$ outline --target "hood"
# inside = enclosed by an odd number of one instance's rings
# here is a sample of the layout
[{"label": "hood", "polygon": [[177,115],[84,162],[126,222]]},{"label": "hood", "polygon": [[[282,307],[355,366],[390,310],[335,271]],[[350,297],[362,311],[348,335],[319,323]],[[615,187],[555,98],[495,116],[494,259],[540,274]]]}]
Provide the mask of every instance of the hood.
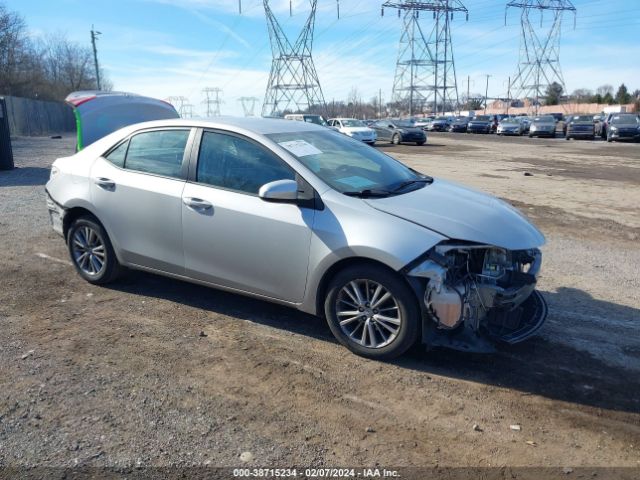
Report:
[{"label": "hood", "polygon": [[372,129],[368,127],[343,127],[343,130],[350,132],[357,133],[372,133]]},{"label": "hood", "polygon": [[619,128],[625,128],[625,129],[629,128],[633,129],[634,128],[640,128],[640,124],[636,123],[610,123],[611,128],[612,127]]},{"label": "hood", "polygon": [[538,247],[546,243],[543,234],[534,226],[516,209],[498,198],[442,180],[435,179],[433,183],[415,191],[401,195],[384,198],[364,200],[373,208],[422,226],[455,240],[461,240],[496,246],[511,250],[518,250]]},{"label": "hood", "polygon": [[531,123],[532,126],[541,127],[551,127],[551,126],[555,127],[556,125],[556,123],[548,122],[543,122],[535,121]]},{"label": "hood", "polygon": [[467,123],[472,124],[482,124],[484,125],[489,124],[494,122],[491,120],[472,120]]}]

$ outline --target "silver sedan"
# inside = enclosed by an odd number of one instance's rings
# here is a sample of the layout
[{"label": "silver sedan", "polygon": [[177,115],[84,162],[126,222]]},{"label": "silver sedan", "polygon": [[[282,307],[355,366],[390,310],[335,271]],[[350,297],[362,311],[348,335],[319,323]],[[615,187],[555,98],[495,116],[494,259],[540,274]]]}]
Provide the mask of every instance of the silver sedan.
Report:
[{"label": "silver sedan", "polygon": [[544,322],[547,307],[535,287],[541,261],[542,234],[515,209],[494,197],[416,172],[395,159],[335,131],[306,123],[249,118],[215,120],[165,120],[129,126],[100,140],[71,157],[55,160],[47,186],[47,204],[53,228],[64,237],[77,272],[90,283],[101,284],[114,281],[126,266],[284,304],[326,318],[335,338],[355,353],[372,358],[390,358],[401,354],[416,343],[477,351],[491,351],[499,342],[515,343],[532,335]]}]

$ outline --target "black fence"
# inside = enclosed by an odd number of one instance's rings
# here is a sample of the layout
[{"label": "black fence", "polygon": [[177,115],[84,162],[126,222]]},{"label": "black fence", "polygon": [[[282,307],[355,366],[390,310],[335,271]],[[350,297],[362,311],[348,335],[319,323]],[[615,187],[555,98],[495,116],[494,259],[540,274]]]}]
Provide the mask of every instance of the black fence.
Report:
[{"label": "black fence", "polygon": [[6,114],[8,121],[10,136],[43,136],[68,132],[74,132],[76,127],[73,113],[70,107],[62,102],[41,101],[17,97],[5,96]]}]

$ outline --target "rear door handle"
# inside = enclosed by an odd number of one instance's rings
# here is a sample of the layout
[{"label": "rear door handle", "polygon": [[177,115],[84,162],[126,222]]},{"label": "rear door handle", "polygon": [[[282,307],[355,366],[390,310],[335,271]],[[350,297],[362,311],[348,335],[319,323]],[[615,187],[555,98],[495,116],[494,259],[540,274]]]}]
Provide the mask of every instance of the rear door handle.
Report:
[{"label": "rear door handle", "polygon": [[187,197],[183,199],[183,203],[189,207],[198,210],[207,210],[212,208],[213,206],[211,203],[201,199],[192,197]]},{"label": "rear door handle", "polygon": [[115,182],[107,178],[102,177],[95,179],[94,183],[98,186],[104,189],[114,189],[116,184],[115,183]]}]

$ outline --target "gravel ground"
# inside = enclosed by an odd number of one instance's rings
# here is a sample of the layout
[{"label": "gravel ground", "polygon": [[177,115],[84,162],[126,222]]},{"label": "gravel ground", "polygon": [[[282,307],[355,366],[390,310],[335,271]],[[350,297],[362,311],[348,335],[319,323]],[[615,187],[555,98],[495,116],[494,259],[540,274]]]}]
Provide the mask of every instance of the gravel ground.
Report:
[{"label": "gravel ground", "polygon": [[52,160],[71,153],[74,139],[20,138],[13,143],[17,169],[0,175],[0,466],[102,467],[169,466],[439,466],[545,466],[560,474],[569,467],[636,467],[619,474],[633,479],[640,469],[640,283],[639,217],[640,145],[443,134],[431,134],[427,146],[378,147],[426,173],[465,183],[505,198],[523,210],[547,235],[541,288],[550,306],[549,320],[536,338],[485,357],[441,350],[426,352],[417,349],[395,362],[381,363],[356,357],[337,344],[323,321],[279,306],[147,274],[134,272],[110,287],[96,287],[80,280],[68,262],[65,246],[48,224],[43,188]]}]

